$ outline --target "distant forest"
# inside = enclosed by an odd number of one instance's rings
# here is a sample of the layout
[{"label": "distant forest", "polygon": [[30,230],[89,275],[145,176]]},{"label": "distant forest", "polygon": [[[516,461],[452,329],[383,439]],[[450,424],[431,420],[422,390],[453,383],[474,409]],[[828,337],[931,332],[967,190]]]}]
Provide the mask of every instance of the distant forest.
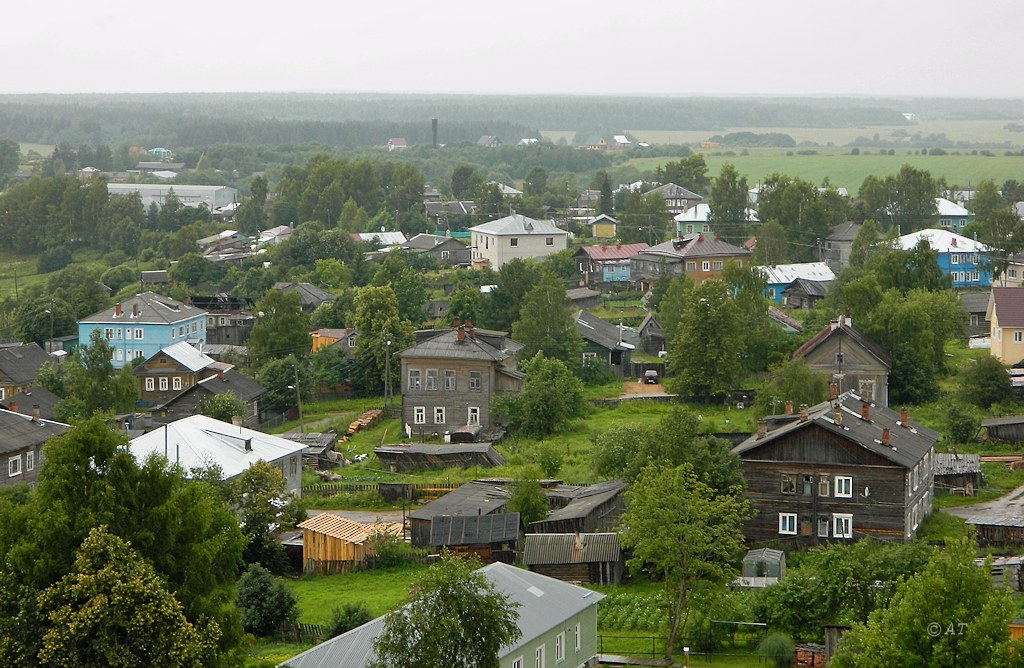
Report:
[{"label": "distant forest", "polygon": [[448,144],[473,143],[482,135],[497,135],[506,143],[537,135],[540,130],[626,129],[719,131],[731,127],[840,127],[906,124],[903,111],[912,111],[921,118],[1019,120],[1020,101],[996,100],[841,98],[700,98],[408,95],[358,94],[244,94],[56,95],[0,96],[0,134],[26,143],[114,145],[124,142],[150,146],[199,146],[228,143],[269,146],[306,143],[327,146],[380,146],[392,137],[405,137],[412,145],[426,145],[432,141],[430,118],[439,118],[439,142]]}]

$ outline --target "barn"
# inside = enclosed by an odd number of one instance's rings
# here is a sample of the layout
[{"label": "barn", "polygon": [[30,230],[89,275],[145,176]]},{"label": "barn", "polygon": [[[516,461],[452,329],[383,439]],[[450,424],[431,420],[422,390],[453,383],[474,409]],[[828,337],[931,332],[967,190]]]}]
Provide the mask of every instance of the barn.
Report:
[{"label": "barn", "polygon": [[402,537],[403,533],[402,524],[395,523],[363,524],[335,514],[324,512],[311,517],[298,525],[303,533],[303,568],[306,573],[315,573],[323,575],[346,572],[365,566],[367,558],[375,556],[375,536],[385,534]]},{"label": "barn", "polygon": [[527,534],[524,545],[523,564],[532,571],[567,582],[606,585],[616,585],[621,583],[625,562],[618,535],[614,533],[591,533],[587,534]]}]

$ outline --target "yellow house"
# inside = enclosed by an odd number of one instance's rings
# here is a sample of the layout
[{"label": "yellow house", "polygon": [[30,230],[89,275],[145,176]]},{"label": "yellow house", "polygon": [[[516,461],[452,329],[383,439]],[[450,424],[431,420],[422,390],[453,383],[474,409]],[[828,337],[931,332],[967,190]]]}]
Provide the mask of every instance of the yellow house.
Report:
[{"label": "yellow house", "polygon": [[618,221],[604,213],[588,221],[591,231],[592,237],[597,238],[615,238],[617,233],[617,227]]},{"label": "yellow house", "polygon": [[349,349],[355,346],[355,333],[353,329],[349,328],[337,329],[339,328],[321,328],[311,332],[311,352],[314,353],[320,349],[336,343],[341,340],[345,340]]},{"label": "yellow house", "polygon": [[990,336],[991,344],[990,353],[1004,364],[1012,365],[1024,359],[1024,287],[993,287],[987,310],[987,318],[991,324]]}]

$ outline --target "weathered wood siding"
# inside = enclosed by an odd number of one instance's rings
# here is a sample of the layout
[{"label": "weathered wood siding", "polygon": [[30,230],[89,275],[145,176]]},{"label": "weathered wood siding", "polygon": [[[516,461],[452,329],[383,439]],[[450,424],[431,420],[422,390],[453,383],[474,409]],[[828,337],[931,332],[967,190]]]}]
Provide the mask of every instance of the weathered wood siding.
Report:
[{"label": "weathered wood siding", "polygon": [[367,557],[375,554],[372,542],[355,543],[304,528],[303,533],[303,558],[306,573],[329,574],[348,571],[364,564]]},{"label": "weathered wood siding", "polygon": [[529,570],[567,582],[576,583],[585,583],[603,585],[620,585],[624,567],[623,561],[613,562],[576,563],[564,564],[541,564],[529,566]]}]

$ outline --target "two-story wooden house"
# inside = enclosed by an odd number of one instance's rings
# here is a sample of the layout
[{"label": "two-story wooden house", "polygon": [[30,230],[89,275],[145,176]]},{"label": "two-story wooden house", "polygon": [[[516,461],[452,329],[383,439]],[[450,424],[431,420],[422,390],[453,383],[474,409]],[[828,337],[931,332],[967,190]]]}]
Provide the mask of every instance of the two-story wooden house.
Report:
[{"label": "two-story wooden house", "polygon": [[163,348],[132,371],[139,383],[139,405],[143,407],[151,406],[165,402],[205,378],[227,368],[228,365],[216,362],[211,358],[203,354],[196,348],[183,341]]},{"label": "two-story wooden house", "polygon": [[78,322],[79,340],[83,346],[87,344],[92,331],[99,330],[107,342],[113,348],[112,359],[113,366],[118,369],[138,358],[148,359],[165,347],[180,342],[205,343],[206,337],[207,313],[197,307],[149,292],[144,292],[114,306],[84,318]]},{"label": "two-story wooden house", "polygon": [[603,283],[630,282],[630,258],[649,247],[647,243],[635,243],[598,246],[581,246],[573,254],[573,259],[577,266],[583,281],[588,285],[595,286]]},{"label": "two-story wooden house", "polygon": [[69,425],[44,419],[36,415],[28,415],[12,411],[0,409],[0,461],[6,462],[5,470],[0,470],[0,487],[25,483],[31,484],[36,481],[43,454],[43,445],[46,440],[67,430]]},{"label": "two-story wooden house", "polygon": [[417,343],[399,352],[402,378],[402,420],[412,433],[425,434],[450,432],[465,426],[487,428],[492,426],[491,404],[496,395],[507,392],[518,392],[522,387],[524,375],[516,367],[516,355],[523,347],[502,332],[475,329],[468,320],[464,325],[455,320],[455,327],[445,330],[428,330],[417,332]]},{"label": "two-story wooden house", "polygon": [[749,250],[728,243],[715,236],[700,234],[691,234],[650,247],[639,252],[630,258],[630,279],[642,289],[647,290],[659,277],[666,275],[671,276],[686,275],[699,284],[706,280],[719,278],[726,265],[731,262],[743,267],[749,263],[751,255]]},{"label": "two-story wooden house", "polygon": [[735,447],[747,486],[747,493],[758,513],[744,525],[746,538],[751,543],[774,542],[804,544],[854,540],[864,537],[898,541],[910,540],[933,508],[935,455],[934,446],[939,434],[909,420],[905,409],[900,415],[881,405],[867,401],[852,393],[848,393],[809,408],[803,405],[798,413],[772,417],[759,422],[757,433]]},{"label": "two-story wooden house", "polygon": [[35,343],[0,346],[0,400],[9,398],[29,388],[37,382],[43,364],[52,360],[51,356]]}]

